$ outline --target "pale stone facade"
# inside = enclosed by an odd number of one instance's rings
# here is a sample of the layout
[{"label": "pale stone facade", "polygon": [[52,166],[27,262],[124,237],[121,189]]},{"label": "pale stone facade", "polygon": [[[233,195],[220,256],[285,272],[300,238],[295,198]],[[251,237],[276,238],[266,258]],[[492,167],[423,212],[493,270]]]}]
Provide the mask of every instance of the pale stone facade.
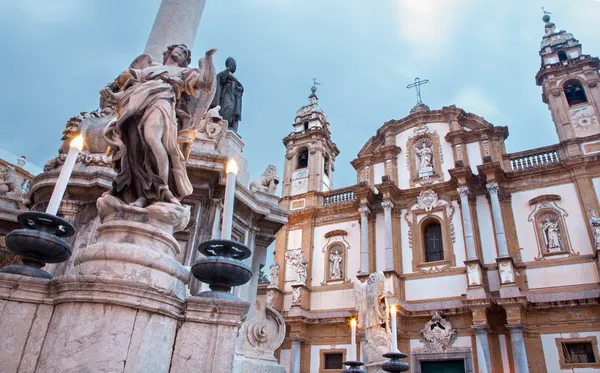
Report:
[{"label": "pale stone facade", "polygon": [[[599,59],[582,54],[580,43],[569,33],[557,31],[547,15],[541,49],[542,65],[536,79],[551,112],[560,142],[553,146],[514,153],[505,152],[508,127],[494,126],[481,117],[452,106],[433,111],[423,104],[417,105],[406,118],[386,122],[360,151],[352,166],[356,169],[358,184],[340,189],[333,189],[334,161],[339,152],[330,136],[336,132],[319,106],[315,90],[297,114],[293,131],[283,140],[286,150],[281,207],[290,211],[289,223],[277,235],[275,258],[279,270],[273,284],[260,290],[284,316],[289,331],[277,357],[290,373],[340,372],[334,369],[325,370],[325,361],[333,356],[346,358],[351,352],[349,318],[359,316],[359,357],[366,364],[368,372],[380,372],[380,360],[373,351],[387,346],[388,319],[365,323],[377,309],[387,316],[391,304],[398,306],[398,349],[408,354],[412,372],[428,371],[427,362],[460,360],[465,372],[590,372],[600,370],[597,341],[600,335],[600,259],[600,203],[600,121]],[[373,273],[382,278],[383,293],[364,305],[360,282],[373,283]],[[587,363],[578,362],[570,348],[578,343],[588,349]],[[298,273],[297,257],[305,258],[306,279]]]}]

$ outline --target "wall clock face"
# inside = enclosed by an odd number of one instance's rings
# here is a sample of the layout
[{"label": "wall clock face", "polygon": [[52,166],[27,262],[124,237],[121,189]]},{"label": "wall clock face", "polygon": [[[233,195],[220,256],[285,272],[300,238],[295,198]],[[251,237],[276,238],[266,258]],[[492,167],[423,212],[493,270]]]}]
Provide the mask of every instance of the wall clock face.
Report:
[{"label": "wall clock face", "polygon": [[572,113],[572,121],[573,125],[580,129],[587,129],[598,124],[598,121],[596,116],[593,112],[591,108],[583,108]]}]

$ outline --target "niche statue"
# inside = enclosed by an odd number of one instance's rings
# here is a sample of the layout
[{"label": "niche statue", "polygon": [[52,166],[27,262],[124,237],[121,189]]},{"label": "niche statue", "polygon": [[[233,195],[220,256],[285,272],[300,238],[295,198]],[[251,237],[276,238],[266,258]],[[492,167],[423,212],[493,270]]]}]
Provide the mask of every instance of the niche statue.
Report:
[{"label": "niche statue", "polygon": [[219,112],[222,118],[228,121],[228,128],[236,132],[237,134],[239,121],[241,121],[243,86],[234,75],[236,68],[236,61],[231,56],[225,61],[226,69],[218,74],[217,75],[217,86],[214,98],[210,108],[221,106]]}]

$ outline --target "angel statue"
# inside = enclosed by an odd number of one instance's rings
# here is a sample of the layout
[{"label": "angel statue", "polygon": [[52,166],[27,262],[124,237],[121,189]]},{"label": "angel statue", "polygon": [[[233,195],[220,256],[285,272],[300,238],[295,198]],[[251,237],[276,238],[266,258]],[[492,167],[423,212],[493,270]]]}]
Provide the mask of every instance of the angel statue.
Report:
[{"label": "angel statue", "polygon": [[135,59],[127,70],[119,75],[113,88],[106,87],[99,92],[105,102],[112,102],[117,116],[104,130],[104,136],[109,144],[114,168],[117,173],[109,193],[124,202],[142,208],[156,202],[179,204],[181,199],[191,194],[193,190],[186,171],[185,163],[197,129],[213,98],[215,90],[215,73],[212,59],[215,49],[207,51],[204,58],[199,60],[198,68],[190,68],[191,52],[185,44],[170,45],[163,54],[162,64],[154,63],[150,55],[143,54]]},{"label": "angel statue", "polygon": [[369,363],[380,360],[383,353],[391,351],[392,345],[391,341],[392,337],[388,321],[388,307],[385,289],[385,276],[382,271],[370,274],[365,284],[356,281],[354,288],[357,308],[358,308],[358,327],[364,329],[366,343],[364,352]]}]

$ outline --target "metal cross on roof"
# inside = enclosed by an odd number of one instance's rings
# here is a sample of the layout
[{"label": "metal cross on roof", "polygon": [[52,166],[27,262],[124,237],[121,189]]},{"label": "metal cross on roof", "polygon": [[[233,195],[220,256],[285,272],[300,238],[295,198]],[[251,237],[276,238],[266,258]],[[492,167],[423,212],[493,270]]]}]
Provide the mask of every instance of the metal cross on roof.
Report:
[{"label": "metal cross on roof", "polygon": [[550,12],[546,11],[544,7],[542,5],[541,9],[543,10],[544,15],[549,14],[553,14]]},{"label": "metal cross on roof", "polygon": [[410,84],[406,87],[408,89],[415,88],[417,93],[417,104],[422,104],[420,86],[429,82],[427,79],[423,80],[420,80],[419,77],[416,77],[414,83]]},{"label": "metal cross on roof", "polygon": [[316,79],[317,78],[313,78],[313,84],[314,86],[321,85],[321,83],[318,83]]}]

